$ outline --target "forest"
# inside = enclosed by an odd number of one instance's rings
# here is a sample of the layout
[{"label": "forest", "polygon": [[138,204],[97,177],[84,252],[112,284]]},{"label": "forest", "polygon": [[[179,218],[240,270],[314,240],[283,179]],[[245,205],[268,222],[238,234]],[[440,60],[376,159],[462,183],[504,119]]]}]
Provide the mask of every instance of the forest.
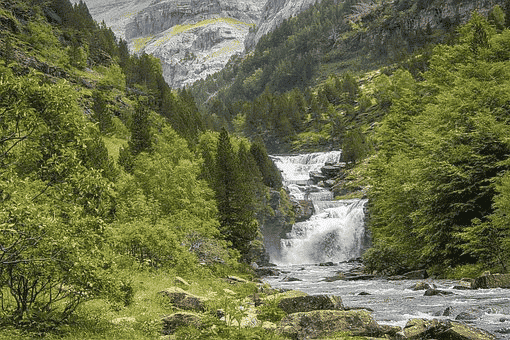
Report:
[{"label": "forest", "polygon": [[[163,80],[160,61],[149,55],[129,55],[126,42],[117,39],[109,28],[94,21],[83,2],[73,5],[68,0],[32,1],[11,0],[2,2],[0,14],[0,325],[9,338],[70,335],[80,338],[96,337],[153,338],[162,332],[160,317],[167,308],[156,293],[180,275],[192,279],[203,292],[230,286],[223,278],[233,274],[251,276],[248,263],[266,261],[257,218],[271,213],[265,201],[270,191],[281,190],[281,180],[263,144],[231,135],[225,129],[217,131],[205,130],[201,115],[189,90],[171,90]],[[147,315],[133,326],[119,329],[106,318],[120,314]],[[254,283],[238,289],[240,294],[252,293]]]},{"label": "forest", "polygon": [[[264,219],[282,213],[290,220],[294,217],[279,174],[267,153],[312,151],[342,148],[349,167],[349,178],[366,189],[369,200],[367,223],[374,245],[363,256],[367,272],[391,275],[424,268],[437,277],[473,277],[485,271],[508,273],[510,249],[509,109],[510,105],[510,5],[494,6],[486,17],[475,12],[466,24],[455,18],[441,26],[410,34],[404,30],[377,45],[366,44],[369,32],[393,20],[407,20],[427,6],[424,1],[364,2],[323,0],[263,38],[249,55],[232,59],[226,69],[188,88],[173,90],[164,82],[160,61],[149,55],[130,55],[125,41],[119,40],[105,24],[94,22],[84,2],[73,5],[67,0],[3,0],[0,9],[0,326],[8,338],[94,338],[151,339],[161,336],[161,316],[175,310],[156,293],[175,284],[175,280],[191,281],[189,291],[209,296],[205,327],[181,330],[187,339],[277,339],[281,338],[262,326],[264,320],[279,321],[283,312],[270,303],[262,308],[259,326],[247,330],[216,318],[219,308],[240,320],[247,314],[236,307],[258,291],[250,263],[267,263],[260,229]],[[281,198],[278,213],[268,203],[276,192]]]}]

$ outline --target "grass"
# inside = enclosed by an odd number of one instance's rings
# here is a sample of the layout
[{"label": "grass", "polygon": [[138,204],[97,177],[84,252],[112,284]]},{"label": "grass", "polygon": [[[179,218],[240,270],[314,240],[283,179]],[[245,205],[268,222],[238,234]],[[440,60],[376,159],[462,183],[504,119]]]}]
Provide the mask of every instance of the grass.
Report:
[{"label": "grass", "polygon": [[113,158],[116,163],[119,158],[119,151],[121,147],[125,147],[128,143],[126,139],[122,139],[114,136],[105,136],[103,135],[102,137],[106,147],[108,151],[109,156]]}]

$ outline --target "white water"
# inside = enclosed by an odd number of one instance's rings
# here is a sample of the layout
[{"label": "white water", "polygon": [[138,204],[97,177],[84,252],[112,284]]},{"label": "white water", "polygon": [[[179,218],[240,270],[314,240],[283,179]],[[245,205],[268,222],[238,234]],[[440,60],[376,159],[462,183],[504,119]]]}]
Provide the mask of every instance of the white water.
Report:
[{"label": "white water", "polygon": [[271,258],[272,262],[282,265],[317,263],[326,262],[341,262],[361,256],[362,243],[364,236],[364,206],[366,200],[357,199],[338,201],[333,201],[332,193],[327,189],[313,184],[310,178],[310,171],[318,172],[327,163],[339,163],[342,151],[334,151],[291,156],[274,156],[273,160],[282,173],[284,184],[292,198],[303,201],[309,200],[313,203],[314,214],[309,220],[296,223],[287,237],[281,240],[281,252],[276,258]]},{"label": "white water", "polygon": [[[339,272],[348,272],[357,264],[353,263],[337,263],[359,257],[364,234],[363,207],[367,200],[332,201],[331,193],[327,190],[312,184],[309,178],[309,171],[318,171],[327,162],[336,163],[340,158],[341,152],[328,152],[294,156],[274,156],[273,160],[283,174],[284,182],[290,194],[297,200],[313,200],[315,213],[308,221],[296,223],[286,238],[282,240],[280,257],[271,259],[283,273],[276,277],[268,277],[264,279],[274,288],[295,289],[311,294],[327,294],[340,296],[345,306],[371,308],[378,323],[403,327],[411,318],[438,319],[454,319],[462,313],[468,313],[474,316],[474,320],[462,321],[490,332],[498,339],[510,339],[510,289],[460,290],[452,289],[458,282],[445,280],[425,280],[431,285],[436,285],[438,289],[450,291],[454,295],[425,297],[423,291],[414,291],[409,288],[419,281],[414,280],[392,281],[381,279],[362,281],[342,281],[326,282],[324,278],[334,276]],[[323,262],[337,262],[336,266],[316,266]],[[443,316],[444,311],[449,307],[451,312],[449,316]],[[286,277],[292,277],[300,280],[287,282]],[[358,295],[362,292],[370,295]]]},{"label": "white water", "polygon": [[[454,295],[438,296],[424,296],[424,291],[414,291],[409,289],[420,280],[413,280],[391,281],[383,279],[326,282],[323,278],[335,276],[339,272],[348,272],[356,263],[340,263],[335,266],[327,267],[312,265],[291,265],[277,267],[283,272],[277,277],[267,277],[263,280],[276,289],[292,289],[299,290],[312,295],[317,294],[324,294],[340,296],[345,306],[352,307],[363,307],[373,309],[372,314],[379,324],[383,324],[404,327],[408,320],[415,318],[432,319],[449,319],[454,320],[462,313],[467,313],[473,316],[473,320],[461,320],[465,323],[490,332],[499,340],[510,339],[510,289],[494,289],[460,290],[452,288],[460,283],[453,280],[422,280],[432,285],[436,285],[438,289],[452,292]],[[286,282],[285,277],[297,278],[301,281]],[[450,307],[450,316],[443,316],[444,311]],[[371,295],[358,295],[362,292]]]}]

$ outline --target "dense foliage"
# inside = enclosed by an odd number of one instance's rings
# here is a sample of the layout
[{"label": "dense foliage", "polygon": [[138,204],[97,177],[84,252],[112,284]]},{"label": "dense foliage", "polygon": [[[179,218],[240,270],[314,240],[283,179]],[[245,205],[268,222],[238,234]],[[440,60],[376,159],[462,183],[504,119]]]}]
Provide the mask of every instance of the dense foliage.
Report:
[{"label": "dense foliage", "polygon": [[[462,6],[441,1],[340,1],[327,0],[318,2],[300,14],[286,20],[271,33],[263,37],[246,56],[234,58],[222,71],[194,84],[191,90],[201,108],[210,114],[206,122],[209,129],[225,126],[252,139],[261,137],[272,153],[311,148],[337,147],[360,138],[352,138],[359,133],[350,130],[363,125],[348,118],[346,123],[341,116],[350,114],[371,123],[378,117],[368,117],[363,108],[370,107],[368,101],[359,101],[360,109],[355,112],[356,102],[342,101],[345,90],[337,86],[347,73],[358,76],[391,63],[405,63],[405,67],[416,76],[427,67],[427,59],[434,44],[453,41],[458,24],[467,22],[470,15]],[[409,60],[408,55],[419,50],[421,57]],[[510,10],[507,1],[497,1],[505,6],[506,11]],[[335,106],[329,110],[326,99]],[[368,148],[355,146],[359,151]]]},{"label": "dense foliage", "polygon": [[201,116],[188,90],[172,91],[164,81],[159,60],[149,55],[133,56],[128,54],[125,42],[117,40],[111,30],[94,22],[83,2],[71,6],[68,0],[32,1],[3,1],[0,10],[0,317],[2,327],[10,325],[44,333],[71,322],[78,309],[86,302],[100,300],[122,309],[133,302],[136,284],[130,279],[134,272],[163,271],[191,275],[196,272],[209,277],[237,269],[240,261],[261,260],[264,256],[257,217],[265,209],[262,203],[270,187],[281,188],[281,181],[264,148],[244,140],[237,140],[233,148],[227,133],[205,133]]},{"label": "dense foliage", "polygon": [[[510,230],[508,226],[508,156],[510,152],[508,114],[510,95],[510,70],[509,53],[510,31],[494,25],[475,13],[469,23],[461,28],[458,43],[451,45],[440,45],[434,48],[428,70],[416,81],[408,71],[399,70],[390,77],[380,76],[389,91],[391,108],[376,130],[377,154],[370,160],[367,175],[370,179],[370,225],[375,245],[366,256],[368,267],[382,272],[395,273],[418,268],[430,268],[440,273],[462,265],[481,263],[487,268],[506,271],[508,263]],[[491,14],[503,15],[501,9],[496,7]]]}]

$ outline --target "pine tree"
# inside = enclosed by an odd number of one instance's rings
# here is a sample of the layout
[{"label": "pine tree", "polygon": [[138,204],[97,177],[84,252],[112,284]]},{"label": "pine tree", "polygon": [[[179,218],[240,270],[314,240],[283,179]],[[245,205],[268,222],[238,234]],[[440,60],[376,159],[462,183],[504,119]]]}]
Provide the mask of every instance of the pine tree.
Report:
[{"label": "pine tree", "polygon": [[149,151],[151,147],[151,139],[149,117],[149,112],[147,100],[140,99],[136,106],[135,111],[133,115],[133,121],[131,127],[131,138],[129,142],[129,146],[131,151],[134,156],[144,151]]},{"label": "pine tree", "polygon": [[239,250],[242,254],[246,255],[250,247],[250,243],[256,236],[258,229],[258,224],[254,217],[254,212],[251,195],[253,194],[243,181],[245,178],[240,172],[238,160],[231,144],[228,132],[223,128],[220,133],[217,150],[216,165],[216,179],[214,187],[216,194],[216,199],[218,204],[219,218],[221,226],[220,230],[227,240],[231,242],[233,247]]}]

